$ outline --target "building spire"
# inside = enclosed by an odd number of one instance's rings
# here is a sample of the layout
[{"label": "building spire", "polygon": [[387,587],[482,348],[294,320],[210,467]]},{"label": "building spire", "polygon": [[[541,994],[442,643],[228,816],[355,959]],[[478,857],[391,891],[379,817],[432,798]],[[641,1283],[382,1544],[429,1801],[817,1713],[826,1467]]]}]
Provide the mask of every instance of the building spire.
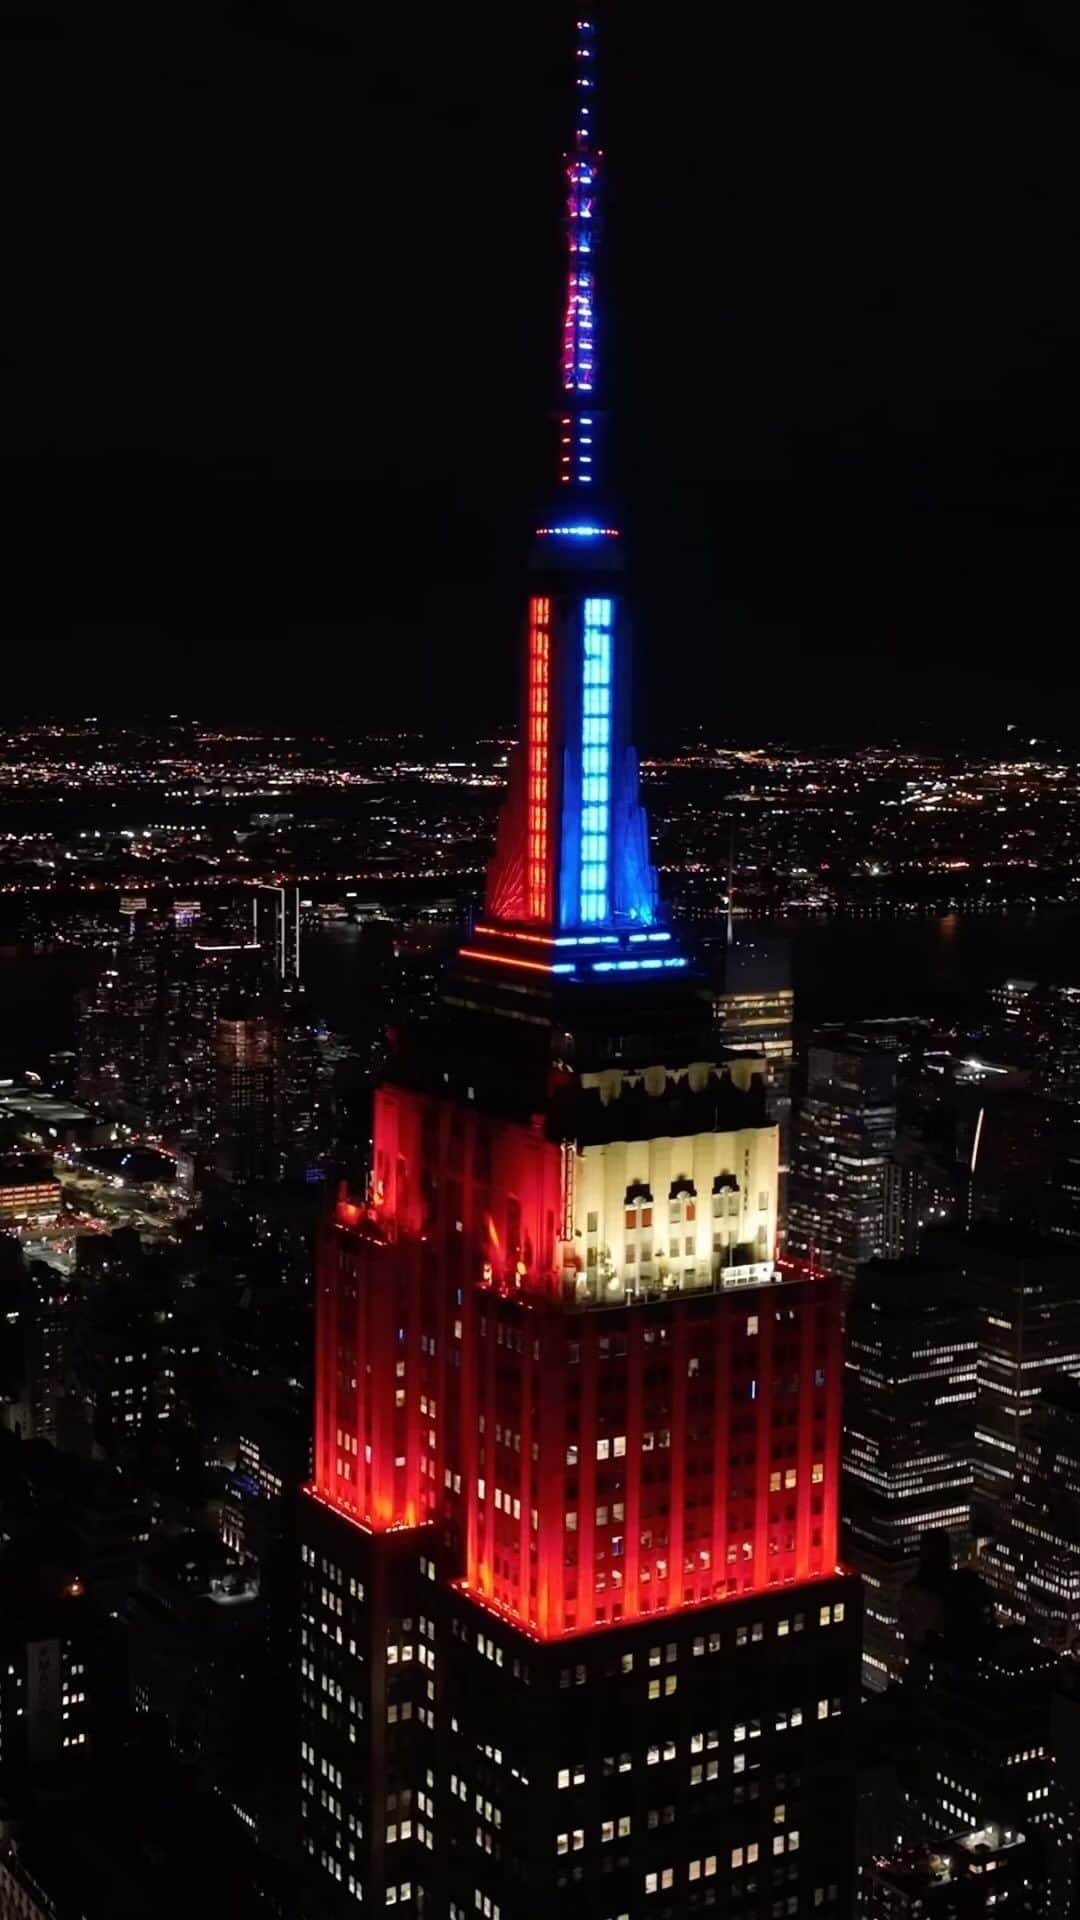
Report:
[{"label": "building spire", "polygon": [[575,86],[573,139],[565,161],[566,184],[565,227],[567,259],[560,366],[563,399],[559,437],[559,487],[587,502],[596,485],[598,464],[595,401],[597,370],[595,256],[598,233],[599,180],[601,156],[595,144],[594,121],[596,37],[594,19],[585,16],[577,21],[574,74]]},{"label": "building spire", "polygon": [[591,14],[576,20],[573,135],[565,161],[565,294],[560,361],[559,498],[537,532],[530,562],[534,585],[527,618],[522,741],[514,756],[487,888],[485,924],[477,927],[478,944],[462,956],[473,962],[491,961],[536,975],[659,971],[688,965],[662,920],[630,728],[630,646],[621,582],[619,530],[593,496],[599,491],[595,258],[601,154],[595,138],[596,30]]}]

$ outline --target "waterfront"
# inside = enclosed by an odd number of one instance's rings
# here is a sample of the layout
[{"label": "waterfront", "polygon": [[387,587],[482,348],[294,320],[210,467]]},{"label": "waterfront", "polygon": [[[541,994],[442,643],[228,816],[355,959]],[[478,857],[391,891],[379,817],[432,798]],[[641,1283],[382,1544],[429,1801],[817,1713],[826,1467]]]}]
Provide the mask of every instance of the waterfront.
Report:
[{"label": "waterfront", "polygon": [[[942,917],[863,915],[770,920],[759,928],[744,922],[737,927],[737,939],[750,940],[759,932],[770,942],[789,941],[799,1023],[918,1013],[960,1018],[976,1015],[987,987],[1010,975],[1080,982],[1080,911],[1072,909],[1040,914],[948,915]],[[312,1009],[334,1029],[354,1038],[358,981],[367,974],[357,929],[329,927],[306,940],[305,972]]]},{"label": "waterfront", "polygon": [[[1080,910],[1039,913],[927,917],[876,914],[770,920],[759,929],[740,923],[736,937],[748,941],[759,930],[770,942],[789,941],[799,1024],[910,1013],[976,1018],[986,988],[1013,974],[1070,984],[1080,982]],[[0,949],[0,1075],[43,1069],[49,1051],[74,1046],[77,994],[105,961],[105,955],[72,949],[43,953],[13,944]],[[354,1043],[366,1039],[370,1014],[370,958],[358,928],[329,926],[305,937],[304,968],[311,1014]]]}]

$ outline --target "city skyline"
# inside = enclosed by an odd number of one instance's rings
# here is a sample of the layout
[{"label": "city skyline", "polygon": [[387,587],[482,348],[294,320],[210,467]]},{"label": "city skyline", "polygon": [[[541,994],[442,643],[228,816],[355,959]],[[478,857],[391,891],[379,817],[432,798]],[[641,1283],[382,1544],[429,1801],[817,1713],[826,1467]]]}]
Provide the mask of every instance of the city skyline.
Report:
[{"label": "city skyline", "polygon": [[358,1911],[448,1920],[1080,1920],[1080,730],[1072,743],[1071,665],[1037,640],[1071,605],[1071,445],[1080,439],[1070,160],[1080,26],[1040,0],[1019,21],[983,7],[904,28],[880,14],[652,13],[604,1],[368,16],[342,0],[233,0],[226,10],[49,0],[33,17],[0,7],[0,131],[17,163],[11,336],[0,344],[0,472],[12,558],[0,786],[0,1920],[354,1919]]}]

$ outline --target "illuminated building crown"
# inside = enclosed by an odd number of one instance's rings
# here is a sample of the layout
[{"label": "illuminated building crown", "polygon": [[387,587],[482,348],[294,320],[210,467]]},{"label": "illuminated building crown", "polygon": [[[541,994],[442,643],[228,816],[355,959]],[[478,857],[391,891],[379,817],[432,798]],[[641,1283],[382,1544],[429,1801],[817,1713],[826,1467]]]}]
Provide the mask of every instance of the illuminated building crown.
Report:
[{"label": "illuminated building crown", "polygon": [[620,582],[620,536],[611,514],[598,508],[600,430],[596,274],[601,156],[593,134],[596,35],[592,19],[577,21],[574,134],[566,160],[566,284],[560,351],[558,503],[537,529],[533,557],[534,587],[528,609],[521,746],[512,755],[509,786],[488,878],[485,934],[532,944],[536,969],[576,973],[568,949],[608,948],[591,963],[595,971],[685,966],[660,918],[635,751],[630,738],[630,646]]}]

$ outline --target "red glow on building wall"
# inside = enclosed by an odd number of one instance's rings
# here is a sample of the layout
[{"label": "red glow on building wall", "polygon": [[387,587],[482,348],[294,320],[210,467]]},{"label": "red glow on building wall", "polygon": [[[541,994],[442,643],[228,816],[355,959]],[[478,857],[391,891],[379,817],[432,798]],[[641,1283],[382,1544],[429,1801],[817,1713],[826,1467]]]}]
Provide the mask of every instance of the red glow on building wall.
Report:
[{"label": "red glow on building wall", "polygon": [[528,917],[545,925],[550,919],[549,812],[550,793],[550,598],[535,595],[530,602],[528,653],[527,772],[527,805],[526,904]]},{"label": "red glow on building wall", "polygon": [[563,1303],[565,1157],[542,1131],[425,1094],[388,1087],[377,1093],[371,1205],[341,1202],[322,1239],[318,1269],[315,1492],[337,1510],[376,1530],[442,1519],[458,1532],[463,1579],[474,1594],[544,1639],[811,1579],[836,1569],[842,1351],[839,1294],[832,1281],[797,1277],[769,1286],[679,1292],[651,1302],[590,1311]]},{"label": "red glow on building wall", "polygon": [[459,950],[459,958],[502,968],[507,967],[518,970],[548,975],[552,972],[552,963],[513,958],[500,954],[464,947]]},{"label": "red glow on building wall", "polygon": [[527,1288],[549,1293],[555,1284],[556,1235],[561,1226],[561,1155],[539,1129],[498,1120],[425,1094],[385,1086],[376,1093],[372,1192],[368,1207],[340,1200],[321,1237],[317,1266],[315,1490],[325,1501],[374,1529],[416,1524],[435,1515],[456,1518],[462,1495],[460,1404],[466,1317],[463,1303],[477,1284],[509,1292]]},{"label": "red glow on building wall", "polygon": [[831,1574],[836,1568],[842,1353],[839,1297],[831,1283],[789,1284],[696,1297],[682,1293],[654,1308],[576,1313],[474,1293],[463,1364],[467,1514],[466,1583],[477,1594],[545,1639]]}]

